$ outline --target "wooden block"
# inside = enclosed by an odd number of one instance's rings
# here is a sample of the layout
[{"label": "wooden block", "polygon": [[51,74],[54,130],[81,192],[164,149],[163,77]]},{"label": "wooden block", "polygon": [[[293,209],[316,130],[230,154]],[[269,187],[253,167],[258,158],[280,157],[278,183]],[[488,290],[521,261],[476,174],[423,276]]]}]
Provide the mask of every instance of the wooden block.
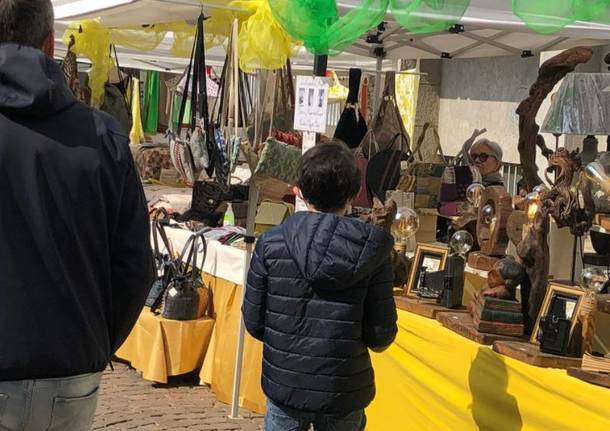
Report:
[{"label": "wooden block", "polygon": [[436,318],[443,326],[471,340],[483,345],[492,345],[495,341],[502,340],[520,340],[520,338],[495,334],[492,334],[481,332],[476,329],[471,315],[466,313],[444,312],[438,313]]},{"label": "wooden block", "polygon": [[592,384],[600,386],[607,388],[610,388],[610,374],[601,372],[590,371],[579,368],[568,368],[568,375]]},{"label": "wooden block", "polygon": [[610,314],[610,294],[606,294],[602,295],[598,295],[597,298],[598,302],[597,303],[597,311]]},{"label": "wooden block", "polygon": [[586,353],[583,356],[581,368],[588,371],[602,372],[606,373],[610,373],[610,358],[596,356]]},{"label": "wooden block", "polygon": [[482,309],[498,311],[511,312],[521,314],[521,304],[517,301],[508,300],[500,299],[492,297],[480,295],[477,299],[477,303],[481,306]]},{"label": "wooden block", "polygon": [[581,358],[568,357],[555,355],[541,352],[539,346],[531,343],[520,341],[497,341],[493,343],[493,350],[496,352],[528,364],[544,368],[550,368],[567,369],[573,367],[581,367]]},{"label": "wooden block", "polygon": [[415,298],[411,298],[402,295],[394,296],[396,308],[431,319],[436,319],[437,313],[442,312],[453,311],[457,313],[467,313],[467,309],[463,307],[455,309],[448,309],[436,303]]},{"label": "wooden block", "polygon": [[497,321],[489,321],[481,320],[478,316],[474,316],[473,321],[474,327],[480,332],[501,335],[518,337],[522,337],[524,332],[524,326],[522,323],[518,324],[501,322]]},{"label": "wooden block", "polygon": [[500,260],[498,257],[489,256],[480,252],[471,252],[468,257],[468,265],[472,268],[483,271],[490,271],[493,267],[496,262]]}]

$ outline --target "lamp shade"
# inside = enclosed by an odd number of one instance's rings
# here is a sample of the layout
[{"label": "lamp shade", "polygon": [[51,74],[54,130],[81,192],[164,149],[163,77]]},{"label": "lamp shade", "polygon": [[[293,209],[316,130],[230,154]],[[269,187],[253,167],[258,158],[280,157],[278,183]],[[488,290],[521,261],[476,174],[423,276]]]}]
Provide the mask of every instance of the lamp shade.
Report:
[{"label": "lamp shade", "polygon": [[584,135],[610,135],[610,77],[610,73],[570,73],[564,78],[543,124],[541,131],[546,133]]}]

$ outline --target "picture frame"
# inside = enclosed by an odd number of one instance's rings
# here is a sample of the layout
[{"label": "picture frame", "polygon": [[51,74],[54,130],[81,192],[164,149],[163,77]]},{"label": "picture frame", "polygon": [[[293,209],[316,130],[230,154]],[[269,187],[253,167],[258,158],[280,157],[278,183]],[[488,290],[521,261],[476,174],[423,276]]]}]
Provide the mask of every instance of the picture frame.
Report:
[{"label": "picture frame", "polygon": [[424,266],[426,266],[430,272],[441,271],[445,269],[446,262],[449,255],[449,247],[441,245],[418,243],[415,252],[412,263],[410,268],[409,275],[406,287],[406,295],[413,298],[418,298],[417,292],[419,288],[419,284],[421,272]]},{"label": "picture frame", "polygon": [[548,286],[542,306],[538,315],[530,338],[530,343],[538,345],[540,344],[537,336],[540,329],[541,317],[548,315],[552,308],[559,310],[563,310],[565,314],[564,318],[569,319],[571,323],[569,335],[571,341],[571,339],[578,321],[578,317],[586,294],[585,290],[577,286],[558,282],[550,281]]}]

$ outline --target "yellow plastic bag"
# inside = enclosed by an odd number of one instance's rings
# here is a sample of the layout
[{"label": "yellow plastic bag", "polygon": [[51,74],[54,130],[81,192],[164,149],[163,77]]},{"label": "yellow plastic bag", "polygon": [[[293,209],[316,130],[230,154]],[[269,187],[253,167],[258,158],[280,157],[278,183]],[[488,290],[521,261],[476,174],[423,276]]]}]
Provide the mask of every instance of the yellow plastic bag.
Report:
[{"label": "yellow plastic bag", "polygon": [[336,72],[332,71],[330,72],[331,78],[331,85],[329,89],[329,102],[342,102],[346,100],[348,96],[349,89],[341,83],[337,76]]},{"label": "yellow plastic bag", "polygon": [[98,20],[87,20],[72,24],[64,33],[63,38],[63,42],[67,47],[70,42],[70,36],[74,36],[75,43],[72,49],[77,55],[86,57],[91,61],[92,67],[89,76],[89,84],[92,94],[92,104],[97,107],[102,106],[104,95],[104,84],[108,78],[109,72],[113,64],[110,54],[110,33],[108,29],[101,25]]},{"label": "yellow plastic bag", "polygon": [[144,135],[141,117],[140,98],[140,84],[138,79],[132,78],[133,87],[132,100],[132,114],[133,122],[132,128],[129,135],[131,144],[140,144]]},{"label": "yellow plastic bag", "polygon": [[292,53],[294,42],[279,24],[272,15],[268,0],[239,0],[231,3],[231,5],[253,11],[252,15],[241,25],[238,44],[240,67],[244,72],[250,73],[257,69],[275,70],[284,66]]}]

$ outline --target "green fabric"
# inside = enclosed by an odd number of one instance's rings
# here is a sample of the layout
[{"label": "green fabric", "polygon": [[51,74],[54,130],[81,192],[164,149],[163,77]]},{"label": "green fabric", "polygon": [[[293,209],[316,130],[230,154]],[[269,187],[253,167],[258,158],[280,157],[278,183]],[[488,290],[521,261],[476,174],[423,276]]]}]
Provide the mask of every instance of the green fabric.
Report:
[{"label": "green fabric", "polygon": [[390,0],[390,5],[393,15],[397,22],[409,32],[420,33],[427,33],[445,31],[461,20],[470,3],[470,0]]},{"label": "green fabric", "polygon": [[160,73],[157,71],[149,71],[146,82],[146,89],[144,101],[144,133],[154,134],[157,133],[158,127],[159,108],[160,88]]},{"label": "green fabric", "polygon": [[513,0],[513,12],[530,28],[538,33],[549,34],[557,32],[576,21],[610,23],[610,0]]},{"label": "green fabric", "polygon": [[269,4],[275,18],[289,35],[296,40],[302,41],[307,49],[315,55],[336,55],[352,44],[362,35],[382,22],[389,4],[389,0],[362,0],[360,4],[342,16],[340,16],[335,0],[269,0]]},{"label": "green fabric", "polygon": [[[182,101],[182,96],[176,94],[173,99],[171,112],[170,125],[170,129],[177,132],[179,124],[179,114]],[[190,98],[187,102],[183,119],[182,124],[191,124],[191,103]]]}]

